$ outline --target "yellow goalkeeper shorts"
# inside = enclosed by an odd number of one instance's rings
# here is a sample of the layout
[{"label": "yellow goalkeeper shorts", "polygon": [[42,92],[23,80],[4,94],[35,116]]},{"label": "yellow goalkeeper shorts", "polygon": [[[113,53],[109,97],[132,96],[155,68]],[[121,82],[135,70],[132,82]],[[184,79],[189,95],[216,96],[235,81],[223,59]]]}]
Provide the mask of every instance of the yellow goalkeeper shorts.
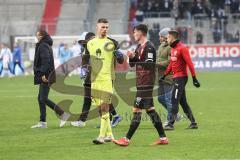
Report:
[{"label": "yellow goalkeeper shorts", "polygon": [[113,91],[113,86],[112,81],[96,81],[92,83],[91,88],[91,94],[93,102],[93,105],[99,106],[104,103],[109,104],[111,104]]}]

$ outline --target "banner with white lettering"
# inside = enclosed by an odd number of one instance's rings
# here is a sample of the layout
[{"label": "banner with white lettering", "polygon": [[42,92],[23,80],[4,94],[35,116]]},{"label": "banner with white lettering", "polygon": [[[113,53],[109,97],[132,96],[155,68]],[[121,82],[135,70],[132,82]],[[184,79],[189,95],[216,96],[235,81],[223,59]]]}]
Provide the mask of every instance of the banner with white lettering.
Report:
[{"label": "banner with white lettering", "polygon": [[189,45],[189,51],[196,69],[196,70],[207,71],[240,71],[240,44],[226,44],[222,45]]}]

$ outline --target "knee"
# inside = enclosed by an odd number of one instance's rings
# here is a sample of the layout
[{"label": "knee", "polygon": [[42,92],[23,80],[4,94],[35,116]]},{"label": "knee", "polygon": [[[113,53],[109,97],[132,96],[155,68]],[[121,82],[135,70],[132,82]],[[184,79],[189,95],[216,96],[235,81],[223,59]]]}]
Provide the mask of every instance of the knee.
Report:
[{"label": "knee", "polygon": [[109,112],[109,104],[103,103],[101,106],[101,111],[102,113],[107,112]]},{"label": "knee", "polygon": [[47,99],[46,97],[38,96],[38,99],[39,103],[46,103]]},{"label": "knee", "polygon": [[152,107],[146,110],[147,114],[148,114],[155,111],[155,107]]},{"label": "knee", "polygon": [[142,110],[138,108],[135,107],[132,109],[133,113],[141,113]]}]

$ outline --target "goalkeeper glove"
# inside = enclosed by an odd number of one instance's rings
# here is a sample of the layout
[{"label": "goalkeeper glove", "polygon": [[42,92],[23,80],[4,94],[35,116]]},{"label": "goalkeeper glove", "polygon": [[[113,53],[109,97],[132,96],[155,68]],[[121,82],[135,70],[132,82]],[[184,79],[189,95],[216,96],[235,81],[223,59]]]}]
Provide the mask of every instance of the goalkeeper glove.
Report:
[{"label": "goalkeeper glove", "polygon": [[80,69],[80,77],[81,79],[85,79],[87,75],[89,72],[90,71],[86,68],[81,66]]},{"label": "goalkeeper glove", "polygon": [[193,85],[198,88],[200,87],[200,84],[196,77],[194,77],[196,76],[192,77],[193,81]]},{"label": "goalkeeper glove", "polygon": [[123,53],[122,52],[118,50],[114,50],[113,53],[114,56],[118,59],[123,57]]}]

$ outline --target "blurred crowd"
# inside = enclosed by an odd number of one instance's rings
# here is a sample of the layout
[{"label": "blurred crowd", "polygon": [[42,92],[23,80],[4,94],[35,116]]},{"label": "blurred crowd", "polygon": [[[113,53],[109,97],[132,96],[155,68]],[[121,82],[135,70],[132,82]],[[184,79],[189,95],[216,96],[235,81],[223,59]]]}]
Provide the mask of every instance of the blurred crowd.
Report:
[{"label": "blurred crowd", "polygon": [[135,9],[136,11],[137,20],[141,20],[145,17],[158,17],[173,16],[173,17],[178,19],[189,18],[196,16],[198,14],[206,14],[206,16],[210,18],[214,17],[216,18],[220,18],[224,17],[229,14],[234,14],[235,18],[239,13],[240,15],[240,0],[196,0],[192,1],[178,0],[146,0],[148,1],[142,0],[131,0],[131,8]]},{"label": "blurred crowd", "polygon": [[[12,50],[4,43],[0,43],[0,77],[12,77],[18,75],[24,75],[25,73],[25,69],[24,65],[22,49],[21,45],[17,43],[15,44],[14,45]],[[71,46],[70,46],[66,43],[60,43],[58,47],[58,50],[55,57],[56,58],[59,60],[59,65],[63,64],[70,59],[77,56],[81,55],[82,51],[82,47],[80,46],[76,40],[75,40]]]},{"label": "blurred crowd", "polygon": [[14,47],[12,52],[9,47],[6,44],[2,43],[0,45],[0,76],[2,77],[6,76],[11,77],[18,74],[17,72],[16,72],[18,68],[23,75],[24,71],[24,68],[22,58],[22,50],[19,44],[14,44]]},{"label": "blurred crowd", "polygon": [[[223,38],[225,42],[233,43],[235,42],[239,42],[239,30],[235,31],[227,31],[228,19],[230,18],[234,20],[234,21],[238,23],[240,18],[240,0],[195,0],[191,1],[181,0],[147,0],[149,1],[141,0],[131,0],[130,18],[132,26],[134,26],[142,22],[146,18],[171,17],[175,19],[175,25],[178,26],[179,20],[185,19],[188,23],[185,25],[190,25],[193,19],[194,20],[194,24],[193,28],[198,27],[200,28],[203,27],[203,19],[211,22],[209,27],[212,32],[213,38],[213,43],[220,43]],[[196,43],[201,43],[201,39],[203,39],[204,34],[197,30],[196,35]],[[160,29],[158,24],[155,24],[152,29],[159,31]],[[183,32],[188,32],[188,27],[180,30],[186,30]],[[183,33],[184,36],[189,33]]]}]

